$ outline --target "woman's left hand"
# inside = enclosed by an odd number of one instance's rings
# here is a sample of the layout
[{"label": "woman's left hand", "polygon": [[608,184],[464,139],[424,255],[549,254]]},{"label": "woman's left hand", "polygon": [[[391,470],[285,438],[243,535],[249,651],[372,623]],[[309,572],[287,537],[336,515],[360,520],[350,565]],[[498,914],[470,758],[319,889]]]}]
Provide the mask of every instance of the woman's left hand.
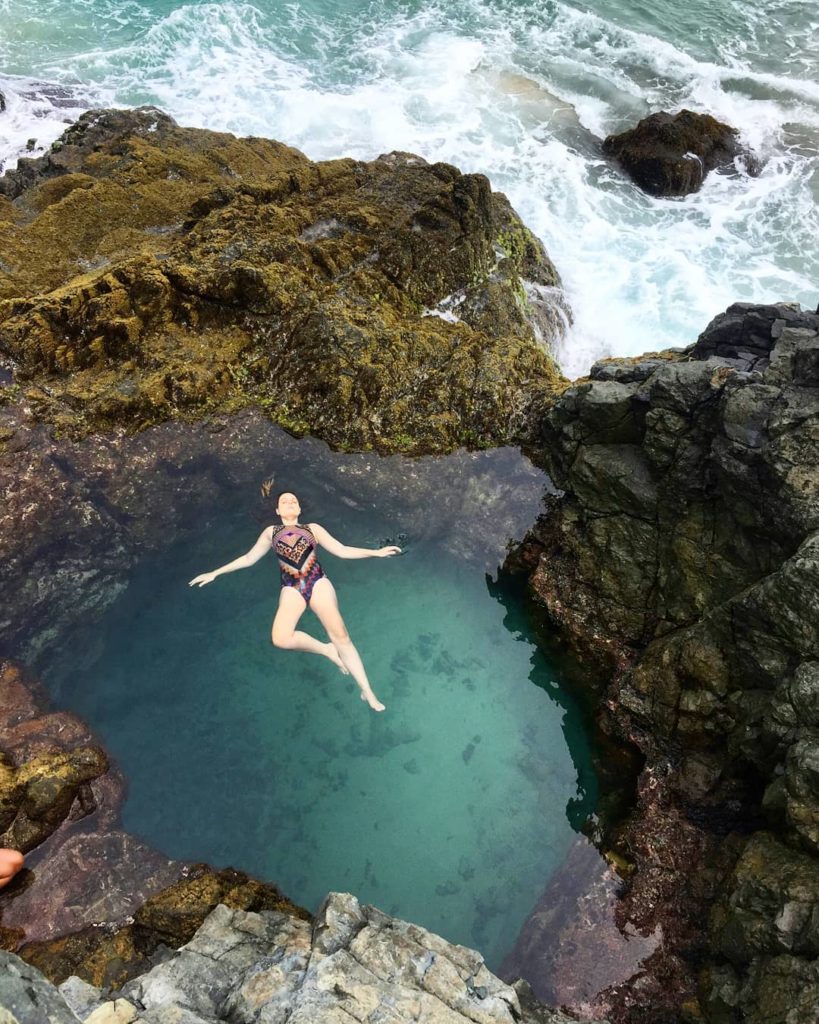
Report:
[{"label": "woman's left hand", "polygon": [[402,553],[402,549],[399,547],[394,545],[390,545],[378,549],[374,552],[377,557],[388,557]]}]

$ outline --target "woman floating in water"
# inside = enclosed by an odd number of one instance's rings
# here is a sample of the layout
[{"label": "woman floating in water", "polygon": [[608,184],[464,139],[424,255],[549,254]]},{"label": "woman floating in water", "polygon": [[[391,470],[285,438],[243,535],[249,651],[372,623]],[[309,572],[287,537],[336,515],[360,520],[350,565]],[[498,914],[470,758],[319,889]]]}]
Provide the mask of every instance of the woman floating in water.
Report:
[{"label": "woman floating in water", "polygon": [[[297,497],[288,491],[278,494],[276,511],[282,521],[281,525],[267,527],[252,548],[244,555],[214,571],[197,576],[188,584],[202,586],[212,581],[216,576],[250,566],[260,560],[272,547],[276,552],[281,572],[281,589],[278,609],[272,625],[272,642],[277,647],[320,654],[333,661],[343,673],[352,675],[360,689],[360,696],[373,710],[382,711],[386,708],[378,699],[371,688],[362,661],[348,634],[338,608],[335,590],[316,559],[316,548],[320,545],[332,554],[345,559],[387,557],[401,553],[401,548],[391,545],[376,549],[349,547],[339,542],[317,523],[302,525],[297,522],[301,510]],[[324,643],[295,628],[308,603],[318,617],[329,637],[329,643]]]}]

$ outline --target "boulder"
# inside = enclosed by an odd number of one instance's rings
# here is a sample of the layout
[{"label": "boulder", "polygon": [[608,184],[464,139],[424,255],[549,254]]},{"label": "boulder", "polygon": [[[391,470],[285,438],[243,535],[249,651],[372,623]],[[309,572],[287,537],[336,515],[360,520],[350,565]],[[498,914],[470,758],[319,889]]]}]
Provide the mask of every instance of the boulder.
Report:
[{"label": "boulder", "polygon": [[12,814],[9,804],[16,805],[14,815],[5,831],[0,837],[0,846],[12,847],[25,853],[37,846],[64,821],[81,791],[83,785],[104,774],[109,769],[108,760],[100,747],[81,747],[34,758],[13,771],[6,766],[5,784],[0,792],[0,806],[6,804],[5,818]]},{"label": "boulder", "polygon": [[739,143],[737,130],[706,114],[700,114],[685,109],[673,115],[666,112],[654,113],[640,121],[635,128],[606,138],[603,144],[603,152],[616,159],[638,185],[652,195],[666,197],[684,195],[698,191],[707,174],[714,169],[723,172],[741,169],[747,173],[758,174],[760,168],[755,158]]}]

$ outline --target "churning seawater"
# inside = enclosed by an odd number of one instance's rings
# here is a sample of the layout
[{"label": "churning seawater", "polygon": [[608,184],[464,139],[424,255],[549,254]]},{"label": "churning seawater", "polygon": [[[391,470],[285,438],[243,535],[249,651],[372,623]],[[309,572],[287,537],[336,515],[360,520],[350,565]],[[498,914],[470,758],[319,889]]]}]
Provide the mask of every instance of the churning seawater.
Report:
[{"label": "churning seawater", "polygon": [[[367,159],[397,148],[487,174],[544,242],[563,277],[576,318],[559,354],[566,373],[580,374],[600,355],[629,354],[691,342],[711,317],[735,300],[817,302],[819,283],[819,10],[813,0],[656,0],[589,0],[413,0],[177,3],[159,0],[0,0],[0,84],[8,108],[0,116],[0,160],[13,161],[31,137],[44,147],[62,131],[65,121],[92,105],[158,104],[182,124],[273,137],[299,147],[313,159],[348,155]],[[699,194],[675,201],[647,198],[601,158],[597,140],[656,110],[684,107],[713,114],[737,127],[766,163],[759,179],[710,176]]]},{"label": "churning seawater", "polygon": [[[596,802],[596,786],[590,746],[579,709],[561,686],[558,672],[538,649],[519,598],[486,575],[486,558],[503,558],[512,503],[517,503],[515,531],[536,515],[544,481],[520,455],[499,452],[470,459],[428,460],[441,481],[431,490],[411,462],[392,461],[391,496],[353,508],[345,492],[356,456],[335,456],[341,467],[305,521],[316,518],[344,542],[371,548],[399,538],[406,554],[390,559],[341,560],[322,553],[322,564],[337,588],[342,613],[386,712],[376,715],[359,700],[354,684],[323,657],[272,648],[269,631],[278,596],[278,570],[272,553],[249,569],[227,574],[200,589],[187,586],[193,575],[224,564],[253,545],[260,529],[231,498],[215,494],[221,521],[191,522],[188,537],[141,561],[122,593],[97,623],[60,640],[38,666],[55,700],[90,722],[129,781],[123,825],[172,857],[234,866],[277,883],[292,899],[313,910],[328,891],[353,891],[361,899],[480,951],[496,970]],[[285,476],[299,492],[314,485],[316,468],[306,461],[316,444],[289,442],[295,456]],[[323,638],[323,631],[308,610],[300,627]],[[494,513],[487,522],[485,489],[491,489]],[[406,518],[414,500],[421,511]],[[380,463],[367,476],[387,472]]]}]

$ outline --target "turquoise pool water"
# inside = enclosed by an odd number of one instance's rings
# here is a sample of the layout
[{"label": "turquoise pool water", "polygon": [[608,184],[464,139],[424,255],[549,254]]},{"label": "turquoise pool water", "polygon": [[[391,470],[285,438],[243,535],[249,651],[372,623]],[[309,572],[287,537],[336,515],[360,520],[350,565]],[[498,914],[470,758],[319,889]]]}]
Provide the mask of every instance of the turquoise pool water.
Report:
[{"label": "turquoise pool water", "polygon": [[[130,782],[123,825],[171,856],[237,867],[276,882],[293,899],[313,910],[328,890],[352,891],[362,899],[483,952],[490,966],[498,966],[596,799],[591,755],[579,713],[528,633],[521,601],[488,578],[479,559],[458,551],[449,530],[436,531],[433,513],[407,528],[401,558],[344,561],[325,554],[321,560],[337,588],[343,615],[387,712],[377,716],[358,699],[353,683],[324,658],[272,648],[269,632],[279,589],[273,556],[198,590],[187,587],[190,577],[225,563],[253,545],[260,528],[238,507],[221,522],[141,562],[124,592],[83,640],[67,643],[40,668],[57,701],[90,721]],[[372,547],[390,539],[390,512],[353,511],[341,500],[325,494],[320,522],[347,543]],[[323,636],[309,610],[302,627]]]}]

